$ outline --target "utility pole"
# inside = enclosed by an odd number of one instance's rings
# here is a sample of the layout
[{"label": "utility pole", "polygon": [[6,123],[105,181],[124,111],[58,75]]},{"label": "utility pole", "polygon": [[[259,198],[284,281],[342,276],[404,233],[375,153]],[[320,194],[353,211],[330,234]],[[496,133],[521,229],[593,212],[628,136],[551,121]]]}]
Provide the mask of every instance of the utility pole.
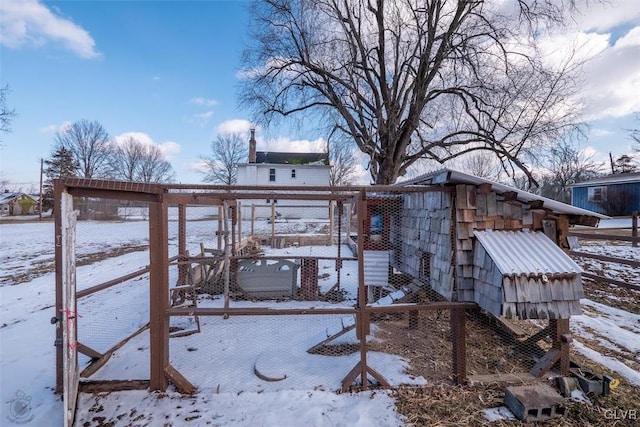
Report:
[{"label": "utility pole", "polygon": [[41,222],[42,218],[43,198],[43,158],[41,158],[40,173],[39,204],[39,219]]}]

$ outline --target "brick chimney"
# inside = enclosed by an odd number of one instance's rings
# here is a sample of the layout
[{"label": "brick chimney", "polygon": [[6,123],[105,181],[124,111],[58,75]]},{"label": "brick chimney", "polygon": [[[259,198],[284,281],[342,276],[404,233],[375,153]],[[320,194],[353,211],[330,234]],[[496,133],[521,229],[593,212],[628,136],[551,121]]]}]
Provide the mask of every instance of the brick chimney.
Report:
[{"label": "brick chimney", "polygon": [[257,156],[256,151],[255,129],[256,128],[251,128],[250,131],[249,150],[249,154],[248,163],[256,163]]}]

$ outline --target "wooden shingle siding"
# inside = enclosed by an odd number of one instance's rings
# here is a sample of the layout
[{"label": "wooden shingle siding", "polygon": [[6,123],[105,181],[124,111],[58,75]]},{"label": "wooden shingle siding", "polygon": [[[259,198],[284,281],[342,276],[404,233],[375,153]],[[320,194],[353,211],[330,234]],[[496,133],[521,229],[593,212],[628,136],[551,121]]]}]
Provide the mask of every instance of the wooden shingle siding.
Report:
[{"label": "wooden shingle siding", "polygon": [[451,233],[452,225],[452,195],[447,192],[436,192],[408,193],[404,195],[402,212],[400,216],[398,233],[392,233],[392,242],[395,249],[394,254],[394,266],[400,270],[415,277],[420,278],[420,264],[423,253],[430,253],[430,283],[433,288],[447,299],[451,299],[453,290],[453,274],[454,256]]}]

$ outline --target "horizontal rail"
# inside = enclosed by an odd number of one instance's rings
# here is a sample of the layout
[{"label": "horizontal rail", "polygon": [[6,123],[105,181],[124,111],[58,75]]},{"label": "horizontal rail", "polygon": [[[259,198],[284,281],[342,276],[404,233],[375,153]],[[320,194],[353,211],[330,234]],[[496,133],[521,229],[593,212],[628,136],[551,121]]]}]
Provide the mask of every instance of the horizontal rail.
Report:
[{"label": "horizontal rail", "polygon": [[577,233],[573,232],[569,232],[568,235],[571,236],[581,238],[588,240],[615,240],[633,242],[640,242],[640,237],[626,236],[613,235],[601,234]]},{"label": "horizontal rail", "polygon": [[569,251],[569,255],[586,258],[590,258],[608,262],[623,264],[632,266],[636,268],[640,268],[640,261],[637,261],[620,258],[588,253],[576,251]]},{"label": "horizontal rail", "polygon": [[[362,309],[345,307],[341,308],[275,309],[266,307],[260,308],[188,308],[170,308],[164,313],[169,316],[200,316],[241,315],[241,316],[252,315],[357,315]],[[414,311],[443,310],[473,310],[479,308],[477,304],[472,302],[434,302],[426,304],[397,304],[385,306],[375,306],[367,305],[363,311],[371,313],[405,312]]]},{"label": "horizontal rail", "polygon": [[262,308],[202,308],[170,308],[164,313],[169,316],[211,316],[230,315],[246,316],[257,315],[329,315],[334,314],[345,315],[350,314],[354,315],[358,313],[358,309],[354,308],[321,308],[299,309],[274,309],[266,307]]},{"label": "horizontal rail", "polygon": [[586,273],[582,273],[582,276],[591,279],[615,285],[617,286],[635,290],[640,290],[640,285],[629,284],[629,283],[613,279],[608,278],[585,272]]},{"label": "horizontal rail", "polygon": [[[146,266],[146,267],[115,279],[102,283],[80,291],[76,291],[76,299],[84,297],[96,292],[100,291],[125,282],[134,278],[142,275],[150,271],[150,266]],[[175,261],[178,258],[175,256],[171,258],[170,257],[169,262]]]}]

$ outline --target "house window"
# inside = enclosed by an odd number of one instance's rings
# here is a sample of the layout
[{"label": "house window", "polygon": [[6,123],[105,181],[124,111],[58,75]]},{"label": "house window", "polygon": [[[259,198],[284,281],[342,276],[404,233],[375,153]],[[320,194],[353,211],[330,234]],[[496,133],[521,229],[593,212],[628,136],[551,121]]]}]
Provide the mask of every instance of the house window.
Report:
[{"label": "house window", "polygon": [[276,169],[274,168],[270,168],[269,171],[269,181],[271,182],[275,182],[276,180]]},{"label": "house window", "polygon": [[431,279],[430,274],[431,258],[431,254],[425,252],[421,254],[420,262],[419,277],[428,281]]},{"label": "house window", "polygon": [[597,203],[599,202],[603,202],[607,201],[607,187],[603,186],[599,187],[589,187],[588,190],[588,201]]},{"label": "house window", "polygon": [[293,169],[291,171],[291,178],[294,178],[292,179],[296,178],[296,171],[297,170]]}]

